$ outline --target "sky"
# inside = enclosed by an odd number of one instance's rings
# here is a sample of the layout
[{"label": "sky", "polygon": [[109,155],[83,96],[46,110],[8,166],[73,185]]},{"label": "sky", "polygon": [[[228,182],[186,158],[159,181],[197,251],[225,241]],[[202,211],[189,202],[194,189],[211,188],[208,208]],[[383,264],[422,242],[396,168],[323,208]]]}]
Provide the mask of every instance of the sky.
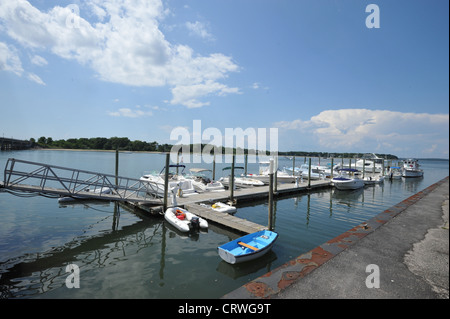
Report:
[{"label": "sky", "polygon": [[[126,136],[131,140],[175,144],[183,141],[237,145],[236,137],[226,132],[257,132],[258,150],[276,147],[280,151],[351,152],[392,154],[401,157],[430,158],[449,158],[449,4],[447,0],[319,0],[129,0],[47,1],[2,0],[0,4],[0,135],[21,139],[48,137],[56,139]],[[277,140],[268,138],[270,130],[277,133]]]}]

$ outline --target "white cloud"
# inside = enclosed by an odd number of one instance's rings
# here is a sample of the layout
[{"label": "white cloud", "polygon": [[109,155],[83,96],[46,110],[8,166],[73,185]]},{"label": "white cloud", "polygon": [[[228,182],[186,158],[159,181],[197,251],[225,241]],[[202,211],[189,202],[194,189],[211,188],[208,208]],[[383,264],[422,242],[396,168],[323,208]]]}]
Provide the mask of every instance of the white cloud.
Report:
[{"label": "white cloud", "polygon": [[36,83],[41,85],[45,85],[44,81],[40,77],[33,73],[27,72],[23,69],[21,61],[18,55],[17,49],[13,46],[0,42],[0,71],[6,71],[11,72],[21,77],[24,73],[28,79]]},{"label": "white cloud", "polygon": [[28,79],[38,84],[42,85],[46,85],[44,81],[37,75],[33,73],[28,73],[27,76]]},{"label": "white cloud", "polygon": [[109,116],[120,117],[138,118],[141,117],[151,116],[153,115],[151,111],[147,111],[141,110],[141,106],[136,106],[136,109],[124,108],[120,108],[118,111],[108,112]]},{"label": "white cloud", "polygon": [[31,57],[30,61],[34,64],[38,66],[44,66],[48,64],[47,60],[44,58],[38,55],[35,55]]},{"label": "white cloud", "polygon": [[299,131],[302,137],[298,142],[296,149],[307,147],[317,150],[343,152],[371,152],[390,153],[400,156],[426,156],[432,153],[440,157],[448,157],[449,114],[406,113],[384,110],[353,109],[326,110],[306,120],[300,119],[278,122],[274,124],[286,134],[292,134],[292,130]]},{"label": "white cloud", "polygon": [[[159,28],[159,21],[167,15],[168,11],[164,9],[161,0],[147,0],[135,1],[117,0],[113,1],[91,0],[83,3],[87,17],[97,20],[91,22],[73,13],[70,6],[64,8],[56,6],[45,12],[33,7],[27,0],[18,1],[1,1],[0,6],[0,19],[6,34],[27,49],[49,51],[63,58],[74,60],[93,69],[101,80],[125,85],[154,87],[167,86],[175,93],[171,102],[191,107],[197,107],[210,104],[199,99],[207,95],[220,95],[239,92],[238,88],[231,88],[219,82],[227,77],[230,72],[237,72],[239,69],[229,56],[218,53],[202,56],[194,53],[189,46],[169,43]],[[203,32],[202,25],[194,23],[190,27],[205,37],[208,33]],[[185,88],[198,88],[195,94],[183,94]]]},{"label": "white cloud", "polygon": [[17,50],[12,46],[8,46],[7,44],[0,42],[0,71],[7,71],[15,73],[17,75],[21,76],[24,71],[20,59],[17,54]]},{"label": "white cloud", "polygon": [[195,108],[204,106],[209,104],[209,102],[202,102],[198,101],[198,97],[205,96],[209,94],[216,94],[220,96],[223,96],[230,93],[239,93],[239,90],[235,88],[230,88],[225,85],[212,81],[207,81],[206,83],[202,83],[190,85],[178,86],[172,89],[173,98],[170,102],[173,104],[183,104],[190,108]]},{"label": "white cloud", "polygon": [[186,26],[190,32],[190,33],[203,39],[209,40],[213,40],[214,38],[207,30],[207,28],[205,24],[201,22],[197,21],[193,22],[186,22]]}]

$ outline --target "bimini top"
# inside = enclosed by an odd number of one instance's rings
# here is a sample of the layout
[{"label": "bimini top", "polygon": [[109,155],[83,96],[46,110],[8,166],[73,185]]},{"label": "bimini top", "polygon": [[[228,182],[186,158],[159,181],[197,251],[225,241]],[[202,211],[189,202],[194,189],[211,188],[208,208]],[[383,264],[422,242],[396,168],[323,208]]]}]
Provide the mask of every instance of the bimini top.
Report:
[{"label": "bimini top", "polygon": [[[230,167],[226,167],[221,170],[227,170],[232,168],[231,165]],[[239,167],[235,166],[234,169],[244,169],[244,167]]]},{"label": "bimini top", "polygon": [[[183,168],[183,172],[186,166],[181,164],[172,164],[168,166],[170,167],[168,168],[174,167],[179,168],[177,167]],[[165,171],[165,167],[164,166],[160,173],[161,174]]]},{"label": "bimini top", "polygon": [[341,168],[343,169],[339,169],[339,171],[354,172],[359,172],[359,171],[358,169],[346,168]]}]

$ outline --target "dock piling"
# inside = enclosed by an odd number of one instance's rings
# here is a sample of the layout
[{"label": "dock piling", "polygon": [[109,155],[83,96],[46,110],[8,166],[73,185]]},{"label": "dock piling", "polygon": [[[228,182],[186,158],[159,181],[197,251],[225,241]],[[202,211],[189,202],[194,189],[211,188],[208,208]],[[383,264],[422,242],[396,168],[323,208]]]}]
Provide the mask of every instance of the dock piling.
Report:
[{"label": "dock piling", "polygon": [[119,153],[118,148],[116,148],[115,157],[115,185],[118,186],[118,175],[119,159]]},{"label": "dock piling", "polygon": [[292,175],[295,176],[295,156],[293,156],[292,172]]},{"label": "dock piling", "polygon": [[308,161],[308,188],[312,187],[311,186],[311,158],[309,158]]},{"label": "dock piling", "polygon": [[214,151],[213,160],[213,165],[212,176],[212,180],[215,181],[215,172],[216,160],[216,156]]},{"label": "dock piling", "polygon": [[[363,158],[363,174],[362,175],[364,179],[365,177],[365,158]],[[355,167],[356,169],[356,166]]]},{"label": "dock piling", "polygon": [[277,155],[273,158],[275,158],[274,165],[274,187],[273,185],[274,190],[273,190],[276,195],[277,191],[277,183],[278,185],[277,179],[278,163],[278,155]]},{"label": "dock piling", "polygon": [[168,181],[169,173],[170,155],[170,153],[167,153],[166,156],[165,166],[165,170],[164,183],[165,181],[164,188],[164,193],[163,210],[164,212],[167,210],[168,206],[167,200],[168,194],[168,189],[169,185]]},{"label": "dock piling", "polygon": [[333,174],[334,170],[333,166],[334,168],[334,158],[331,158],[331,168],[330,179],[333,179]]},{"label": "dock piling", "polygon": [[233,154],[232,158],[231,175],[229,179],[230,195],[230,202],[233,203],[234,201],[234,178],[235,160],[235,155]]},{"label": "dock piling", "polygon": [[273,174],[274,160],[270,158],[269,175],[269,184],[268,213],[268,228],[269,230],[273,230],[273,191],[274,172]]}]

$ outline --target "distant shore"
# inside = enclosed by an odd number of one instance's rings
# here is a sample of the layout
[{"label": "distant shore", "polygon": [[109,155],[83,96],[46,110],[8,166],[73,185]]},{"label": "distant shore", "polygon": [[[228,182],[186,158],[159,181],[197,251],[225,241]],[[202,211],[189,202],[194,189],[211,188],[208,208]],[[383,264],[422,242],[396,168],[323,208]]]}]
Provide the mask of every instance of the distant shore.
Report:
[{"label": "distant shore", "polygon": [[[72,151],[95,152],[115,152],[116,150],[91,149],[81,149],[59,148],[48,148],[38,147],[34,147],[29,150],[34,150],[57,151]],[[135,150],[137,151],[123,150],[117,150],[121,153],[137,153],[160,154],[165,154],[168,152],[158,151],[143,151]],[[317,156],[299,155],[287,155],[283,153],[290,153],[288,152],[283,152],[278,156],[297,157],[315,157],[328,158],[326,157]],[[430,160],[445,161],[449,161],[449,159],[443,158],[414,158],[420,160]],[[338,157],[327,157],[329,158],[333,158],[337,159],[342,157],[336,156]],[[401,160],[402,158],[396,159],[389,159],[392,160]],[[189,153],[192,154],[198,154],[196,153]],[[254,155],[258,157],[258,154]],[[406,158],[410,158],[412,157],[404,157]],[[225,153],[221,155],[226,155]],[[269,154],[265,156],[270,156]],[[201,154],[203,153],[198,153]],[[348,157],[343,157],[346,158]],[[349,157],[352,158],[354,157]]]},{"label": "distant shore", "polygon": [[[91,149],[77,149],[57,148],[42,148],[36,147],[38,148],[33,148],[30,150],[35,150],[54,151],[77,151],[96,152],[116,152],[116,150],[111,150]],[[164,154],[167,152],[151,151],[137,151],[121,150],[117,150],[121,153],[141,153],[160,154]]]}]

